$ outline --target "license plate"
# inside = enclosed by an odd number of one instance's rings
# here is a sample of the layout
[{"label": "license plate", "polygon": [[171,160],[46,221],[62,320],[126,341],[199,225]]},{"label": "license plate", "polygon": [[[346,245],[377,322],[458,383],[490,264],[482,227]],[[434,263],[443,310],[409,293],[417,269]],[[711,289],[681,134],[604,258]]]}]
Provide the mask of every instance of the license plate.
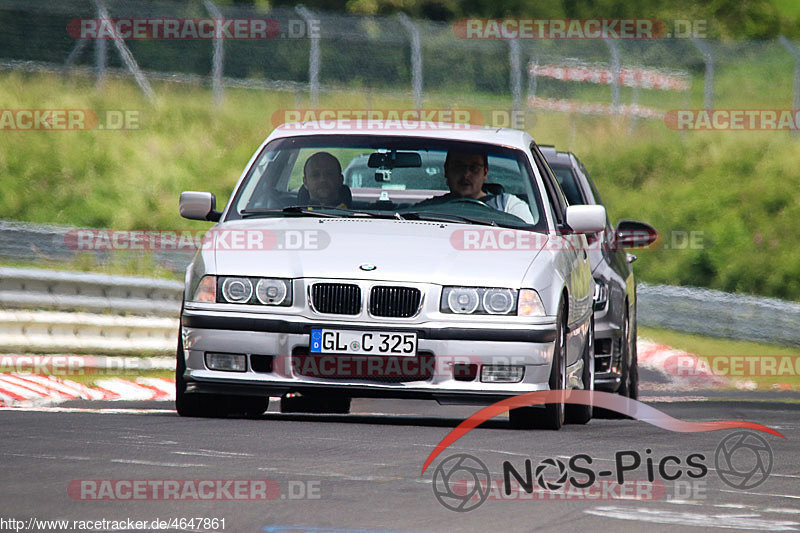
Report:
[{"label": "license plate", "polygon": [[417,333],[373,331],[336,330],[326,329],[312,329],[311,334],[310,353],[333,353],[342,354],[367,355],[415,356],[417,351]]}]

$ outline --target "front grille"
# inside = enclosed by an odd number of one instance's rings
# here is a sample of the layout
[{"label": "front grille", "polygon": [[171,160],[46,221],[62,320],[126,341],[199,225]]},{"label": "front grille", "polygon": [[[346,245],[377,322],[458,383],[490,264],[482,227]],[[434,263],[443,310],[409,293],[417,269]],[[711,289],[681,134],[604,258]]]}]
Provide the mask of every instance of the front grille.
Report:
[{"label": "front grille", "polygon": [[376,286],[371,289],[369,309],[371,315],[380,317],[403,318],[413,317],[418,311],[421,298],[421,291],[415,288],[394,286]]},{"label": "front grille", "polygon": [[317,283],[312,286],[311,294],[312,304],[315,310],[321,313],[349,315],[356,315],[360,313],[361,309],[361,290],[359,286],[353,284],[331,283]]}]

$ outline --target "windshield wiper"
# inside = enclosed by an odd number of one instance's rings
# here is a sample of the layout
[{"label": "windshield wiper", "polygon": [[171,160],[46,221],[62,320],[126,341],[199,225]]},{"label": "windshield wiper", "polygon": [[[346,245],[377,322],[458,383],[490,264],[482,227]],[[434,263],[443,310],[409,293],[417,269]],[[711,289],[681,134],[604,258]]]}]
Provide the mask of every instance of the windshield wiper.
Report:
[{"label": "windshield wiper", "polygon": [[478,225],[495,226],[499,225],[495,221],[470,217],[466,216],[447,213],[432,212],[428,213],[424,213],[416,211],[412,211],[410,212],[404,212],[400,215],[405,219],[416,220],[434,221],[439,222],[465,222]]},{"label": "windshield wiper", "polygon": [[267,216],[276,214],[287,215],[312,216],[330,218],[335,218],[341,216],[320,210],[322,209],[329,210],[340,210],[337,208],[322,208],[316,209],[310,206],[290,206],[283,208],[245,209],[240,212],[241,218],[249,218],[261,216]]},{"label": "windshield wiper", "polygon": [[364,211],[356,211],[344,208],[328,206],[303,206],[297,205],[283,208],[257,209],[246,209],[239,212],[243,218],[251,218],[259,216],[266,216],[275,214],[288,215],[307,216],[306,215],[326,218],[353,217],[384,218],[386,219],[397,218],[397,213],[376,213]]}]

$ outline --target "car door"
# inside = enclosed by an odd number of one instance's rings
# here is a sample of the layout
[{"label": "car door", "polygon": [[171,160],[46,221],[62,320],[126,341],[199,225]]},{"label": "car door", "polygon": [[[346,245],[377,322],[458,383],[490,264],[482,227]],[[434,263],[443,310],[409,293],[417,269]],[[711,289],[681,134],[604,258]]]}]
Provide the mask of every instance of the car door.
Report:
[{"label": "car door", "polygon": [[531,152],[540,170],[554,214],[559,234],[556,238],[559,243],[557,246],[567,274],[565,281],[569,295],[568,327],[571,333],[568,337],[568,365],[580,359],[585,339],[586,325],[592,313],[592,300],[594,283],[591,274],[591,267],[586,236],[570,230],[566,222],[566,214],[567,202],[549,166],[536,145],[532,143]]}]

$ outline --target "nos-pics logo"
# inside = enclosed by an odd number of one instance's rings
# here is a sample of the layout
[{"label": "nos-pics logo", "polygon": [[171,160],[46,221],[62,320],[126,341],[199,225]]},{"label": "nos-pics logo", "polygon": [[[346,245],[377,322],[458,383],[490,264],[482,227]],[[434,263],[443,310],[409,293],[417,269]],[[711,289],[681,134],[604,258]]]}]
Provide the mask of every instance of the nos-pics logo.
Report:
[{"label": "nos-pics logo", "polygon": [[[456,512],[466,512],[478,508],[489,498],[493,485],[490,470],[481,460],[469,454],[459,453],[446,458],[434,469],[432,489],[436,498],[443,507]],[[767,441],[759,435],[750,431],[737,431],[722,439],[715,450],[714,463],[717,474],[726,485],[739,490],[747,490],[761,485],[769,476],[773,466],[773,453]],[[546,491],[561,491],[567,482],[571,471],[564,462],[557,459],[548,458],[541,461],[533,473],[537,484]],[[702,475],[695,475],[691,477],[704,477],[708,470],[704,465],[694,464],[701,467]],[[701,461],[705,461],[704,454],[692,454]],[[582,468],[581,473],[586,474],[586,469]],[[636,466],[643,464],[637,460]]]}]

